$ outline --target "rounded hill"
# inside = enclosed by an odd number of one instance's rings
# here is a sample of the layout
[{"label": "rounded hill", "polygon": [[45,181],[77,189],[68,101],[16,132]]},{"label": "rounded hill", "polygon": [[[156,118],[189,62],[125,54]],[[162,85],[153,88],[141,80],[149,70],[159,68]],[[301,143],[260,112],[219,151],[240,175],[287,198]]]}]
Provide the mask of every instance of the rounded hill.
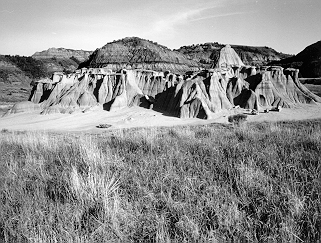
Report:
[{"label": "rounded hill", "polygon": [[83,66],[92,68],[105,67],[113,70],[117,70],[123,68],[134,69],[138,68],[145,69],[149,69],[157,71],[164,71],[168,70],[172,72],[184,72],[192,69],[198,70],[200,65],[195,61],[181,53],[172,50],[155,42],[154,42],[136,37],[129,37],[108,43],[101,48],[95,50],[87,62],[83,63]]}]

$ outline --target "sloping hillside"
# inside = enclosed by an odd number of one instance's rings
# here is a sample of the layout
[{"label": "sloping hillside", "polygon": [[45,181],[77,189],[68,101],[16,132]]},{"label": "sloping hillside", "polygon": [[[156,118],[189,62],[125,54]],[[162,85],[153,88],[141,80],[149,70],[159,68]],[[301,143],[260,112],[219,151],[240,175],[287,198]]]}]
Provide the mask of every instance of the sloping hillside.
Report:
[{"label": "sloping hillside", "polygon": [[0,55],[0,104],[7,104],[28,99],[31,89],[30,85],[31,81],[44,77],[48,76],[47,72],[43,66],[42,62],[36,60],[30,57],[12,56],[7,55],[5,56]]},{"label": "sloping hillside", "polygon": [[166,47],[158,44],[154,42],[136,37],[129,37],[109,43],[93,52],[88,62],[84,63],[83,66],[88,67],[105,67],[114,70],[118,70],[122,68],[127,68],[131,69],[137,68],[148,69],[158,71],[163,71],[168,70],[172,72],[185,72],[192,69],[197,70],[200,66],[197,61],[189,59],[183,54],[179,52],[173,51]]},{"label": "sloping hillside", "polygon": [[15,55],[16,56],[6,55],[0,55],[0,104],[9,104],[28,99],[31,90],[30,85],[31,82],[45,77],[50,78],[54,72],[62,72],[69,73],[76,70],[81,62],[85,61],[92,52],[73,50],[61,48],[51,48],[46,51],[37,52],[30,57],[21,56]]},{"label": "sloping hillside", "polygon": [[302,76],[302,77],[307,78],[314,78],[321,77],[321,41],[319,41],[307,47],[302,51],[295,56],[288,58],[282,60],[277,62],[273,62],[272,64],[275,64],[280,65],[284,67],[291,67],[299,69]]},{"label": "sloping hillside", "polygon": [[33,58],[38,59],[58,58],[61,59],[68,59],[70,58],[75,59],[81,62],[87,60],[92,51],[77,50],[61,48],[49,48],[48,50],[40,51],[42,52],[37,52],[32,55]]},{"label": "sloping hillside", "polygon": [[[231,46],[241,58],[245,65],[250,65],[254,66],[259,65],[257,66],[265,65],[270,62],[276,60],[280,60],[289,57],[290,55],[278,52],[271,48],[267,47],[241,46],[243,45],[231,45]],[[180,47],[177,51],[188,56],[188,57],[197,61],[201,63],[205,67],[216,66],[219,59],[220,54],[220,50],[226,45],[224,44],[220,44],[216,42],[210,43],[208,43],[185,46]]]},{"label": "sloping hillside", "polygon": [[33,58],[41,61],[44,65],[48,72],[51,73],[58,71],[72,72],[76,70],[81,62],[85,62],[92,53],[92,51],[76,50],[61,48],[49,48],[48,50],[40,51],[42,52],[37,52],[32,55]]}]

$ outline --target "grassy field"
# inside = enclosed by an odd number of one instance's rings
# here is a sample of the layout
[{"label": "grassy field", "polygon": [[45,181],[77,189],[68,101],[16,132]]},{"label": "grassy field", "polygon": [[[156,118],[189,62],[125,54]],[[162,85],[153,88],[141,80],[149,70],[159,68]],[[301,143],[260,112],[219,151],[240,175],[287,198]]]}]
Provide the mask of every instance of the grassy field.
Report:
[{"label": "grassy field", "polygon": [[321,84],[317,85],[313,84],[304,84],[310,91],[317,95],[321,97]]},{"label": "grassy field", "polygon": [[244,124],[239,126],[215,125],[187,127],[136,129],[111,131],[101,135],[57,134],[1,131],[0,139],[0,241],[11,242],[319,242],[321,234],[321,120],[314,121]]}]

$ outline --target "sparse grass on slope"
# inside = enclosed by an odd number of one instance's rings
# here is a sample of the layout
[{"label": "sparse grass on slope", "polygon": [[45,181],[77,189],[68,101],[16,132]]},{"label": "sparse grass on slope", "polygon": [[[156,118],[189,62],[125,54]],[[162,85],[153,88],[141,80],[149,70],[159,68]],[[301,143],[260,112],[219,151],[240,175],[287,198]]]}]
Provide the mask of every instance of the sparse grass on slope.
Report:
[{"label": "sparse grass on slope", "polygon": [[317,95],[321,97],[321,79],[319,80],[320,84],[319,85],[313,84],[305,84],[306,87],[312,92]]},{"label": "sparse grass on slope", "polygon": [[43,133],[13,133],[4,130],[0,136],[0,237],[8,242],[116,242],[202,242],[210,240],[244,242],[317,242],[321,235],[321,121],[247,124],[232,127],[219,125],[211,126],[137,129],[113,131],[104,135],[59,135]]}]

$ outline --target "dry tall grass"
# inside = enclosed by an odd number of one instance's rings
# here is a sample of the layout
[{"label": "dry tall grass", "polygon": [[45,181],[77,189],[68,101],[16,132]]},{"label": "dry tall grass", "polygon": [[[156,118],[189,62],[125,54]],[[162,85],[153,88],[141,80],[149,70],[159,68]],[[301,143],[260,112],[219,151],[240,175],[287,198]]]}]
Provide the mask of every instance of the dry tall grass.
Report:
[{"label": "dry tall grass", "polygon": [[118,130],[102,135],[85,135],[11,132],[3,131],[0,135],[0,238],[6,242],[203,242],[207,241],[220,242],[232,241],[241,242],[317,242],[321,235],[321,121],[250,124],[235,126],[211,125],[207,126]]}]

